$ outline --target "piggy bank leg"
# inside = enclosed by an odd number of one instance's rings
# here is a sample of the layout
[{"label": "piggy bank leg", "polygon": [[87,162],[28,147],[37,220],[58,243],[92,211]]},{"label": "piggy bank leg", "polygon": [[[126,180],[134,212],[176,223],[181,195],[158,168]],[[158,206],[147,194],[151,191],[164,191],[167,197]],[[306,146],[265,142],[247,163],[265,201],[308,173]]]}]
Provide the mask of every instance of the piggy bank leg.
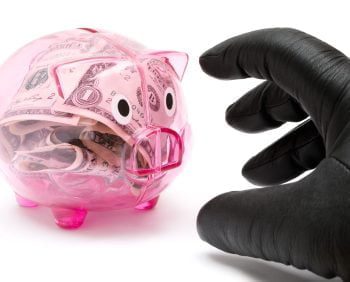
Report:
[{"label": "piggy bank leg", "polygon": [[83,209],[78,209],[58,208],[52,208],[52,212],[54,216],[56,224],[60,227],[63,228],[68,229],[72,229],[80,227],[83,223],[86,217],[87,213],[87,211]]},{"label": "piggy bank leg", "polygon": [[37,207],[38,205],[38,204],[21,196],[17,194],[15,194],[16,200],[19,206],[29,208]]},{"label": "piggy bank leg", "polygon": [[140,210],[149,210],[153,209],[156,205],[158,201],[159,197],[160,196],[158,196],[154,198],[135,207],[135,209]]}]

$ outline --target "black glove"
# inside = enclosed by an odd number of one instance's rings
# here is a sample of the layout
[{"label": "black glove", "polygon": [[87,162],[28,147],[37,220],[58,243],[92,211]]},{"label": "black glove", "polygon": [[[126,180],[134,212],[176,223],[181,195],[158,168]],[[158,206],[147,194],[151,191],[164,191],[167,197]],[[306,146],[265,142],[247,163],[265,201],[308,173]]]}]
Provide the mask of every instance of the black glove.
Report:
[{"label": "black glove", "polygon": [[[350,281],[350,67],[350,60],[342,53],[316,38],[297,30],[283,28],[259,30],[241,35],[227,40],[205,52],[200,58],[200,65],[207,74],[222,79],[238,79],[252,77],[268,80],[250,91],[227,109],[226,116],[227,122],[233,127],[246,132],[257,132],[275,128],[287,121],[300,121],[309,115],[310,119],[248,161],[243,168],[242,173],[247,179],[256,184],[275,185],[265,188],[229,192],[218,196],[207,203],[200,211],[197,221],[198,232],[201,238],[216,247],[227,252],[274,261],[309,270],[328,279],[339,275],[344,281]],[[302,180],[291,184],[277,185],[292,179],[304,171],[317,167],[314,171]]]}]

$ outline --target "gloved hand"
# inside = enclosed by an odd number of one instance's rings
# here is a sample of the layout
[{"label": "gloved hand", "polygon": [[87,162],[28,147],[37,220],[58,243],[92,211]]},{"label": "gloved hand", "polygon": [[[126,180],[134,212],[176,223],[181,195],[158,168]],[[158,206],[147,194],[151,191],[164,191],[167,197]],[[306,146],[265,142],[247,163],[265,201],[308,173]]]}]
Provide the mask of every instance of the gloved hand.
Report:
[{"label": "gloved hand", "polygon": [[[265,188],[229,192],[218,196],[207,203],[200,211],[197,221],[198,232],[203,240],[226,252],[289,264],[301,269],[307,269],[319,275],[329,278],[339,276],[346,281],[350,280],[350,61],[344,54],[322,41],[298,30],[281,28],[254,31],[227,40],[205,52],[200,58],[200,65],[207,74],[220,79],[238,79],[252,77],[267,80],[250,91],[227,109],[226,120],[233,127],[246,132],[258,132],[275,128],[288,121],[300,121],[309,115],[310,119],[252,158],[244,166],[242,172],[247,179],[256,184],[273,185]],[[299,181],[291,184],[278,185],[295,177],[305,171],[316,168],[311,174]]]}]

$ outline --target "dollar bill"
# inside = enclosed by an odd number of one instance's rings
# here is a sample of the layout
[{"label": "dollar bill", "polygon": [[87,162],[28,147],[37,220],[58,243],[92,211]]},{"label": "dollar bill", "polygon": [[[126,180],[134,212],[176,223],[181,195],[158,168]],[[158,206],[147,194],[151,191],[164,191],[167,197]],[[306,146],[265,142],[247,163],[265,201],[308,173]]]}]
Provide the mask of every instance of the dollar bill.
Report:
[{"label": "dollar bill", "polygon": [[3,115],[0,120],[0,125],[7,124],[15,121],[28,120],[44,120],[74,125],[78,123],[79,117],[71,113],[55,111],[51,108],[59,97],[59,85],[57,85],[53,69],[58,65],[88,57],[99,57],[112,56],[122,58],[126,56],[124,52],[115,48],[108,38],[102,35],[93,35],[83,30],[76,29],[68,32],[55,34],[55,35],[42,38],[44,48],[36,56],[32,61],[20,87],[17,92],[12,98],[12,101]]},{"label": "dollar bill", "polygon": [[[133,66],[131,62],[104,62],[88,61],[83,62],[68,64],[57,69],[57,75],[60,82],[63,96],[54,106],[54,110],[91,118],[96,120],[112,129],[115,133],[127,142],[131,142],[131,137],[137,129],[141,128],[145,123],[145,117],[144,108],[137,94],[141,85],[140,78]],[[130,103],[129,108],[132,113],[132,118],[128,124],[122,125],[117,121],[112,113],[112,108],[113,98],[120,94],[126,97]],[[122,64],[123,75],[120,74],[119,64]]]},{"label": "dollar bill", "polygon": [[47,66],[43,67],[34,67],[29,70],[16,94],[12,98],[11,103],[9,104],[0,121],[0,125],[8,124],[14,122],[28,120],[39,120],[44,121],[59,122],[74,125],[78,124],[79,118],[70,113],[54,112],[52,108],[58,97],[57,87],[53,80],[54,79],[49,79],[48,68]]},{"label": "dollar bill", "polygon": [[46,48],[35,57],[32,63],[33,66],[51,65],[58,62],[68,62],[90,57],[109,57],[111,56],[120,58],[128,56],[123,51],[115,47],[113,43],[108,37],[100,33],[96,34],[92,34],[83,30],[75,29],[70,31],[66,31],[62,33],[55,33],[54,38],[50,37],[44,37],[49,43]]}]

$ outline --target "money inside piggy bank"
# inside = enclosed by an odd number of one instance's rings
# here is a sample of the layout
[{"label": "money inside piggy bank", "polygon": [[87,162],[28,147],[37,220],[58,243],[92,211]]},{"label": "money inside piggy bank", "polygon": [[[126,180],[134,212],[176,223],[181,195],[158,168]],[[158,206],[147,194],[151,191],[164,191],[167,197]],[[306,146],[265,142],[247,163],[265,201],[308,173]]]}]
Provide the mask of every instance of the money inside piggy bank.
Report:
[{"label": "money inside piggy bank", "polygon": [[77,228],[83,223],[88,211],[125,208],[150,209],[156,204],[160,193],[178,173],[187,147],[189,130],[180,84],[189,57],[184,53],[168,51],[152,51],[133,41],[121,36],[104,31],[83,28],[53,34],[29,43],[7,60],[0,70],[0,135],[1,170],[14,190],[19,204],[26,207],[33,207],[39,205],[50,207],[58,225],[65,228]]}]

